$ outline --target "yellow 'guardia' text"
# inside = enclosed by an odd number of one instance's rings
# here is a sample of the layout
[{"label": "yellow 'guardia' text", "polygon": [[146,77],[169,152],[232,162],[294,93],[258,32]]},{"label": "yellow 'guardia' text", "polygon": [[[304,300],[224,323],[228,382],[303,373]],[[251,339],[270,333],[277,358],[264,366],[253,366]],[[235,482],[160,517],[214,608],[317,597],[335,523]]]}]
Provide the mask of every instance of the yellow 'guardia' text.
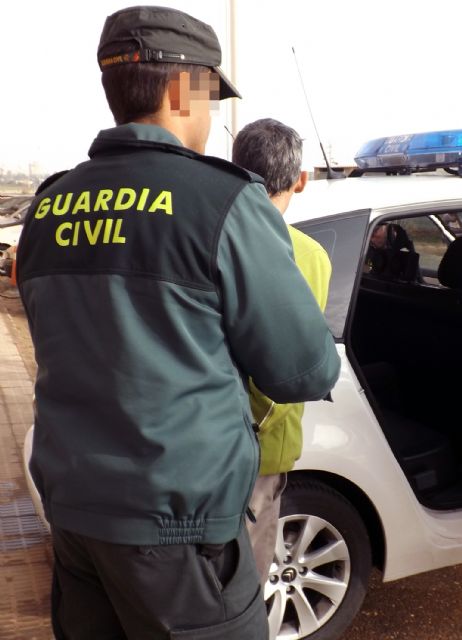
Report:
[{"label": "yellow 'guardia' text", "polygon": [[92,213],[112,211],[124,211],[131,209],[140,212],[146,212],[151,213],[162,212],[168,215],[173,215],[172,202],[172,192],[163,190],[153,195],[150,188],[142,188],[139,192],[131,188],[123,187],[115,191],[111,189],[102,189],[95,193],[86,190],[78,194],[70,193],[58,194],[52,198],[46,197],[40,201],[34,215],[35,219],[42,219],[50,212],[57,217],[68,214],[74,215],[80,213]]}]

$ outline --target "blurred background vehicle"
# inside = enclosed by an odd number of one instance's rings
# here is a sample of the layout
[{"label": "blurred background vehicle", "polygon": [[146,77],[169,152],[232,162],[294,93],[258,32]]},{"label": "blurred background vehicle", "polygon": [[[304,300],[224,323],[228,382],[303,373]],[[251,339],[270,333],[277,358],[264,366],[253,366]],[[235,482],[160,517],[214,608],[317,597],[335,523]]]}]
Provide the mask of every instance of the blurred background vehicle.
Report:
[{"label": "blurred background vehicle", "polygon": [[14,277],[13,268],[15,257],[15,253],[27,211],[34,196],[32,195],[11,195],[7,196],[0,196],[0,275]]}]

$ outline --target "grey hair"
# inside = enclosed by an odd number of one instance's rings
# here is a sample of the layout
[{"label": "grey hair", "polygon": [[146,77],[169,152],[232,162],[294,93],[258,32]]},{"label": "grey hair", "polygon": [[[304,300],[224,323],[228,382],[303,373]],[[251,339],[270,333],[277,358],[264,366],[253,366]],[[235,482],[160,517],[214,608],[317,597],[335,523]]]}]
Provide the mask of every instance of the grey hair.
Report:
[{"label": "grey hair", "polygon": [[257,120],[246,125],[237,135],[233,144],[232,159],[234,163],[248,170],[258,174],[264,178],[267,192],[272,196],[288,190],[296,183],[300,175],[302,162],[303,140],[295,130],[274,119],[267,118]]}]

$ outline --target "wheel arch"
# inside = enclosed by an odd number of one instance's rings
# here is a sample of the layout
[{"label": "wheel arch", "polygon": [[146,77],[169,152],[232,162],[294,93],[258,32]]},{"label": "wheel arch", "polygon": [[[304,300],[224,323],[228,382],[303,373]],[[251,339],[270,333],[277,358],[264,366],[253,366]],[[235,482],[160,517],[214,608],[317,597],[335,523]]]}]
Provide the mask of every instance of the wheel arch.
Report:
[{"label": "wheel arch", "polygon": [[371,546],[373,565],[382,572],[384,570],[386,550],[386,545],[384,532],[381,520],[377,511],[370,499],[357,485],[341,476],[331,473],[323,471],[306,471],[298,470],[288,473],[288,480],[305,479],[317,480],[329,486],[341,494],[356,508],[362,519],[369,535]]}]

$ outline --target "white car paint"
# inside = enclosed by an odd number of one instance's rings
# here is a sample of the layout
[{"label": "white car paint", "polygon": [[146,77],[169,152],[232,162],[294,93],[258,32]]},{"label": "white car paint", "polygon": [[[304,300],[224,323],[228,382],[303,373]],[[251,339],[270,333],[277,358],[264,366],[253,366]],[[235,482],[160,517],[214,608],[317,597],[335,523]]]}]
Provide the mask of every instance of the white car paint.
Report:
[{"label": "white car paint", "polygon": [[0,244],[6,244],[10,246],[17,246],[21,233],[22,229],[22,225],[13,225],[6,227],[0,227]]},{"label": "white car paint", "polygon": [[341,213],[363,209],[372,209],[371,220],[385,214],[390,214],[414,207],[420,211],[434,210],[434,202],[439,202],[439,208],[446,210],[461,208],[462,194],[462,180],[442,175],[415,174],[408,176],[397,176],[377,177],[365,176],[358,178],[310,181],[304,191],[292,198],[290,206],[284,217],[285,221],[291,224],[307,220],[335,215]]}]

